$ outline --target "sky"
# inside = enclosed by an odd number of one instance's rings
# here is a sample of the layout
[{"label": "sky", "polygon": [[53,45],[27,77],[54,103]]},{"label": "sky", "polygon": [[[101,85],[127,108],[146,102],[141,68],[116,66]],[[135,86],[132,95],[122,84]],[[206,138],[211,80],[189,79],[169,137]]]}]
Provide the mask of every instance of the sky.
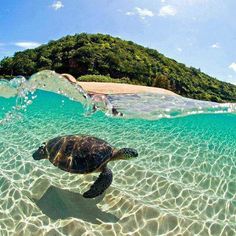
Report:
[{"label": "sky", "polygon": [[63,36],[70,34],[71,35],[84,32],[89,33],[103,33],[133,41],[144,46],[155,49],[167,56],[187,65],[195,67],[208,74],[221,80],[236,84],[236,0],[63,0],[59,1],[47,0],[0,0],[0,59],[7,56],[11,56],[17,51],[36,47],[49,41],[58,39]]}]

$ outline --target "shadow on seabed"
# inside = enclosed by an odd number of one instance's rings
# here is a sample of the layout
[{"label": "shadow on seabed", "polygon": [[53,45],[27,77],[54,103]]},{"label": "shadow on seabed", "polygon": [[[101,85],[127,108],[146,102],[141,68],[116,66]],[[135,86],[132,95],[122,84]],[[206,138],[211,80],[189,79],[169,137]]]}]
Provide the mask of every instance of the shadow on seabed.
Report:
[{"label": "shadow on seabed", "polygon": [[104,194],[94,199],[88,199],[84,198],[81,194],[77,193],[51,186],[48,189],[42,197],[41,199],[37,200],[33,200],[43,213],[53,220],[64,219],[71,217],[81,219],[81,220],[96,224],[102,223],[98,220],[109,223],[116,223],[119,219],[115,215],[100,210],[96,205],[103,200]]}]

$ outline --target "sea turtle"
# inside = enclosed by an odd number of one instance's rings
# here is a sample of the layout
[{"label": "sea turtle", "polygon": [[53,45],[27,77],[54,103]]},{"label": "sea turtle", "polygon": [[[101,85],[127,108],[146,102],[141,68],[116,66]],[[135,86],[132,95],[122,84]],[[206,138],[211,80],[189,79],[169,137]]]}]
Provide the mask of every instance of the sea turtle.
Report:
[{"label": "sea turtle", "polygon": [[38,150],[33,153],[33,158],[36,160],[47,159],[54,165],[63,170],[71,173],[84,174],[95,172],[101,172],[99,176],[89,190],[82,195],[86,198],[93,198],[100,195],[111,185],[113,176],[111,170],[107,167],[107,163],[110,161],[122,159],[129,159],[133,157],[137,157],[138,155],[137,151],[131,148],[127,148],[117,149],[111,146],[110,144],[103,140],[92,136],[84,135],[69,135],[65,136],[60,136],[52,139],[48,141],[38,148]]}]

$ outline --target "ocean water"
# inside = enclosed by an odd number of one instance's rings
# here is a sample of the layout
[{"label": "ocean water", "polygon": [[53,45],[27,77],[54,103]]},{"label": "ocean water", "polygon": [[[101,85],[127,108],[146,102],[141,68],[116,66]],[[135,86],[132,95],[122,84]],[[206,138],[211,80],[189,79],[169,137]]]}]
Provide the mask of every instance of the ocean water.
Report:
[{"label": "ocean water", "polygon": [[[82,96],[71,92],[73,99],[51,92],[39,90],[19,89],[19,84],[9,84],[5,81],[0,84],[0,224],[0,235],[93,235],[219,235],[236,235],[236,117],[233,106],[201,103],[179,98],[174,105],[171,99],[148,94],[120,96],[111,96],[110,101],[124,112],[124,117],[113,117],[102,110],[88,116]],[[43,142],[57,136],[67,134],[89,134],[103,139],[118,148],[127,147],[137,148],[139,157],[128,161],[122,160],[109,163],[114,178],[112,184],[103,195],[94,199],[86,199],[82,196],[99,174],[79,175],[71,174],[58,169],[47,160],[33,161],[32,154]]]}]

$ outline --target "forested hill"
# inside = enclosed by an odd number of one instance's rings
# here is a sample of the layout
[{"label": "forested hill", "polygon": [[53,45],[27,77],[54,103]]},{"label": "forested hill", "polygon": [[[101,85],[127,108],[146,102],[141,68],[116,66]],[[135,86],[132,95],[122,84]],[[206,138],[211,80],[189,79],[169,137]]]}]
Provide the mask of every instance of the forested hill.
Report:
[{"label": "forested hill", "polygon": [[113,78],[125,78],[124,81],[127,82],[169,89],[181,95],[192,98],[222,102],[228,101],[232,102],[236,102],[236,86],[228,83],[222,82],[203,73],[198,69],[186,67],[185,65],[174,60],[166,57],[155,50],[138,45],[130,41],[126,41],[106,35],[98,34],[87,34],[83,33],[72,36],[67,36],[55,41],[51,41],[47,44],[34,49],[18,52],[12,57],[4,58],[0,63],[0,75],[21,75],[28,76],[38,71],[46,69],[54,70],[59,73],[69,73],[76,77],[87,74],[104,75],[108,75]]}]

